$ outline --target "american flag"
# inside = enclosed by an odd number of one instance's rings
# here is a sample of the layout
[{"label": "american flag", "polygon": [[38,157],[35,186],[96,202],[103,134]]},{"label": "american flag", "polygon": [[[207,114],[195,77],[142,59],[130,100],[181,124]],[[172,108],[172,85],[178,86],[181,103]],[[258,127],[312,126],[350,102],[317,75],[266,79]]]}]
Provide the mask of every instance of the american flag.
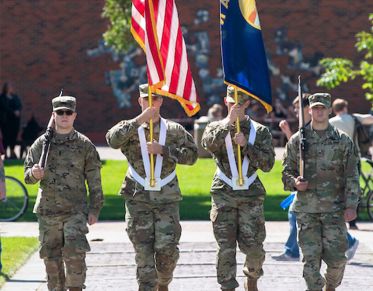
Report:
[{"label": "american flag", "polygon": [[177,10],[174,0],[132,0],[132,22],[131,31],[135,39],[146,53],[148,81],[154,91],[159,94],[178,100],[186,112],[188,116],[192,116],[199,111],[198,97],[187,58],[186,48],[179,22]]}]

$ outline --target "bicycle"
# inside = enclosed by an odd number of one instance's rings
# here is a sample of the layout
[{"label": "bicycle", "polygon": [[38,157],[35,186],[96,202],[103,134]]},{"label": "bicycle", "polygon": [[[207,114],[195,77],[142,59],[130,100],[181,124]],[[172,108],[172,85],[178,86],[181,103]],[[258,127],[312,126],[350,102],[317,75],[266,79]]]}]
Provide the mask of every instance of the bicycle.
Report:
[{"label": "bicycle", "polygon": [[373,220],[373,161],[362,157],[361,161],[366,163],[371,166],[371,168],[369,172],[365,174],[364,174],[362,170],[360,176],[361,177],[364,183],[364,185],[361,189],[362,193],[359,208],[363,208],[366,207],[367,212],[370,219]]},{"label": "bicycle", "polygon": [[27,190],[21,181],[13,177],[5,176],[6,198],[0,202],[0,222],[8,222],[17,220],[20,217],[27,211],[29,196]]}]

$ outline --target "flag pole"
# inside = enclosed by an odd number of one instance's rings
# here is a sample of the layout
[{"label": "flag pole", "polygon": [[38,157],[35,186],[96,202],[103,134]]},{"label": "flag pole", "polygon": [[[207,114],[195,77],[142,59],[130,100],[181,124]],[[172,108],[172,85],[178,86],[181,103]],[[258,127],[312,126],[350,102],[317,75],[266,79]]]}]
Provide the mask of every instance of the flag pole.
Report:
[{"label": "flag pole", "polygon": [[[150,175],[151,173],[150,182],[150,186],[153,187],[155,186],[154,169],[154,155],[152,154],[150,154]],[[151,87],[152,86],[148,85],[148,102],[150,109],[152,106],[152,94]],[[150,131],[150,142],[153,142],[153,119],[150,119],[149,123]]]},{"label": "flag pole", "polygon": [[[243,184],[242,165],[241,154],[241,149],[239,144],[237,144],[237,150],[238,168],[239,176],[238,180],[239,186],[242,186]],[[234,93],[235,103],[237,106],[238,102],[238,92],[236,87],[234,87]],[[240,133],[240,122],[239,117],[237,117],[236,124],[236,132],[239,133]]]}]

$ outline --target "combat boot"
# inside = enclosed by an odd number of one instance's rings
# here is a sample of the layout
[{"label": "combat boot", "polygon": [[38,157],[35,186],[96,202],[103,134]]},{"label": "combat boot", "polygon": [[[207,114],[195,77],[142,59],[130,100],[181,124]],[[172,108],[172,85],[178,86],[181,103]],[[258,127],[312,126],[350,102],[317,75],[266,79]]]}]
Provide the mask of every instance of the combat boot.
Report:
[{"label": "combat boot", "polygon": [[327,285],[325,289],[325,291],[335,291],[336,289],[332,287]]},{"label": "combat boot", "polygon": [[244,283],[244,285],[245,291],[258,291],[257,284],[257,279],[247,277]]},{"label": "combat boot", "polygon": [[71,287],[70,286],[69,291],[82,291],[82,288],[78,287]]},{"label": "combat boot", "polygon": [[158,287],[158,291],[168,291],[169,290],[167,284],[166,286],[164,285],[159,285]]},{"label": "combat boot", "polygon": [[233,288],[231,289],[220,289],[223,291],[235,291],[235,289]]}]

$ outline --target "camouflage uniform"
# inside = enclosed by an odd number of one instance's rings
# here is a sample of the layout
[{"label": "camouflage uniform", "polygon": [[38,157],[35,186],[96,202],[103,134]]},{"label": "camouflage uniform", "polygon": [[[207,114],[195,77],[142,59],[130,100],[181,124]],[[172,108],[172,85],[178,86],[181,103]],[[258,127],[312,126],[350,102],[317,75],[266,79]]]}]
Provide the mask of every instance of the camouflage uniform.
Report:
[{"label": "camouflage uniform", "polygon": [[[303,255],[304,268],[303,275],[309,290],[321,290],[325,284],[325,279],[329,287],[335,288],[341,284],[346,263],[345,251],[347,250],[347,231],[344,220],[344,209],[349,208],[356,209],[358,201],[359,191],[358,171],[357,164],[358,158],[356,149],[348,136],[329,124],[325,131],[316,132],[309,123],[306,127],[305,178],[309,183],[306,191],[298,191],[292,208],[296,213],[298,228],[298,239]],[[286,190],[295,191],[295,178],[299,176],[299,132],[292,136],[287,144],[283,164],[283,182]],[[320,273],[321,259],[328,265],[324,280]]]},{"label": "camouflage uniform", "polygon": [[[265,252],[263,248],[263,244],[265,237],[265,226],[263,205],[265,190],[258,177],[247,190],[233,190],[215,174],[211,187],[212,205],[210,215],[216,240],[218,244],[217,259],[217,277],[222,289],[233,289],[239,286],[236,280],[236,247],[237,241],[240,249],[246,256],[243,272],[249,278],[258,279],[263,273],[262,267],[265,257]],[[270,171],[274,163],[274,152],[271,135],[267,127],[255,122],[256,134],[255,143],[241,147],[242,157],[247,155],[250,162],[248,172],[249,177],[257,170]],[[207,126],[202,138],[202,146],[211,153],[217,165],[227,177],[231,178],[231,172],[225,144],[225,139],[228,134],[235,135],[236,130],[234,125],[230,125],[224,120],[211,123]],[[250,124],[251,120],[248,118],[240,123],[241,131],[247,139],[250,133]],[[235,157],[237,157],[237,147],[233,146]]]},{"label": "camouflage uniform", "polygon": [[[166,286],[171,282],[179,255],[178,243],[181,235],[181,228],[179,220],[179,202],[182,198],[176,176],[159,191],[148,191],[127,172],[121,188],[121,193],[125,199],[127,227],[127,232],[136,252],[137,278],[140,291],[156,290],[157,284]],[[167,133],[165,144],[163,148],[163,165],[160,178],[168,177],[175,169],[177,164],[194,164],[197,158],[197,148],[191,135],[180,125],[166,119]],[[120,148],[122,152],[126,157],[128,162],[141,177],[146,177],[141,152],[138,131],[139,126],[136,120],[122,121],[109,130],[106,136],[107,142],[111,147],[116,149]],[[154,123],[154,139],[158,141],[160,129],[159,123]],[[141,125],[145,132],[146,140],[149,140],[149,125],[145,123]]]},{"label": "camouflage uniform", "polygon": [[[49,152],[43,178],[40,183],[37,199],[33,210],[37,215],[39,224],[40,256],[44,261],[48,278],[48,290],[61,291],[71,287],[84,288],[86,274],[85,253],[91,250],[85,235],[88,233],[87,220],[88,213],[98,216],[103,204],[103,196],[100,172],[101,164],[100,159],[95,147],[88,138],[74,130],[68,134],[64,135],[55,133],[51,141]],[[42,145],[46,136],[42,135],[32,144],[25,161],[25,182],[30,185],[39,182],[33,176],[31,170],[34,164],[38,164],[42,150]],[[89,208],[87,201],[86,181],[89,188]],[[66,267],[66,280],[65,276],[64,263]]]}]

